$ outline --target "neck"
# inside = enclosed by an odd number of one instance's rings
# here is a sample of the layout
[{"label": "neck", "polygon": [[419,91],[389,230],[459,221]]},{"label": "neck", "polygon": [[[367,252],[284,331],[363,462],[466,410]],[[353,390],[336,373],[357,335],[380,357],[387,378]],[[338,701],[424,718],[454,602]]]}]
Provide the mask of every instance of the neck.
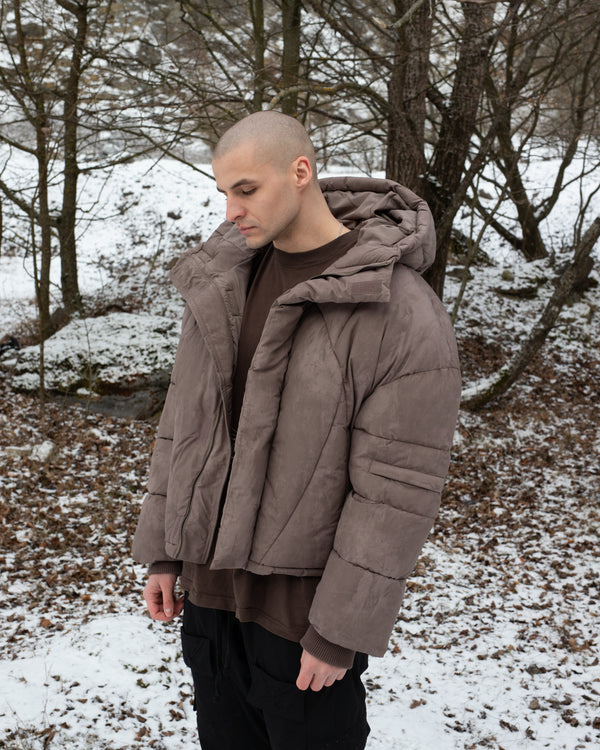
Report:
[{"label": "neck", "polygon": [[332,214],[319,188],[318,194],[307,198],[297,218],[287,232],[279,237],[275,242],[278,249],[288,253],[296,253],[308,251],[329,243],[348,231]]}]

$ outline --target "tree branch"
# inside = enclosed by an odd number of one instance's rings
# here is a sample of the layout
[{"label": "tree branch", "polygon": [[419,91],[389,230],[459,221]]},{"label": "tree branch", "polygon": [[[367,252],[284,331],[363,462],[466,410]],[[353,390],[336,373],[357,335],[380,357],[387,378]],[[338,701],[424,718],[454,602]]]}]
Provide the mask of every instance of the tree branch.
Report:
[{"label": "tree branch", "polygon": [[409,22],[411,18],[418,9],[423,5],[426,0],[416,0],[416,2],[396,21],[388,27],[388,28],[397,30]]},{"label": "tree branch", "polygon": [[461,407],[472,411],[477,410],[504,393],[516,382],[542,347],[549,332],[553,327],[563,307],[577,282],[586,277],[591,269],[590,258],[591,251],[600,237],[600,215],[592,223],[576,248],[573,260],[561,274],[555,288],[540,317],[515,357],[506,367],[502,368],[493,380],[482,385],[477,384],[463,393]]}]

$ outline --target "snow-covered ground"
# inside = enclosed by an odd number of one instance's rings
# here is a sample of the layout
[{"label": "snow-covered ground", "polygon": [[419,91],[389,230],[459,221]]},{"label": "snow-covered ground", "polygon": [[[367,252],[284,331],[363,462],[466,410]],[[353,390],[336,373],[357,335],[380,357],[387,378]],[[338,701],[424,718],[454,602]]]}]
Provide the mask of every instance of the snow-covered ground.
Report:
[{"label": "snow-covered ground", "polygon": [[[372,661],[366,676],[372,733],[367,750],[445,750],[472,748],[576,750],[600,745],[600,564],[597,557],[600,502],[600,433],[599,290],[597,286],[567,307],[542,356],[513,393],[479,415],[461,413],[443,511],[413,578],[387,655]],[[0,746],[11,750],[152,748],[182,750],[197,748],[189,676],[180,658],[177,623],[165,626],[149,621],[141,601],[144,571],[128,558],[130,538],[144,482],[154,425],[105,417],[56,402],[49,404],[45,427],[40,427],[34,400],[10,390],[10,363],[20,356],[7,353],[1,369],[0,518],[1,546]],[[211,181],[176,162],[141,161],[86,179],[83,203],[90,208],[79,227],[81,289],[91,306],[113,312],[92,325],[114,324],[115,309],[178,322],[182,305],[165,280],[169,264],[184,248],[206,237],[221,220],[224,204]],[[475,265],[457,322],[467,385],[489,374],[513,353],[551,293],[554,270],[546,261],[527,265],[489,233],[483,244],[493,262]],[[16,237],[0,257],[0,336],[25,331],[34,311],[30,260],[19,257]],[[580,192],[576,183],[546,224],[545,233],[559,257]],[[513,287],[536,280],[537,296],[528,300],[495,292],[509,279]],[[530,175],[542,191],[550,189],[556,164],[544,159]],[[78,325],[66,346],[89,349],[89,327]],[[42,461],[28,450],[50,438],[54,456]],[[133,344],[117,380],[139,369]],[[450,310],[460,281],[448,278],[446,303]],[[600,214],[598,195],[588,216]],[[469,215],[463,215],[462,230],[468,232]]]}]

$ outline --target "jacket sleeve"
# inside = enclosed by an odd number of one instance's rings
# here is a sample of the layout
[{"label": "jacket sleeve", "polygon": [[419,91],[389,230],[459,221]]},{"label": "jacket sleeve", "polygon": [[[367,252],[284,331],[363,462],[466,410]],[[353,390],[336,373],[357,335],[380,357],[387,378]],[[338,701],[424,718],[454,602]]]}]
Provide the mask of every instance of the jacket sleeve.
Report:
[{"label": "jacket sleeve", "polygon": [[133,541],[132,554],[135,561],[142,563],[153,563],[159,561],[166,561],[170,559],[165,550],[165,517],[169,472],[173,440],[173,387],[170,385],[160,420],[151,459],[147,491],[144,497]]},{"label": "jacket sleeve", "polygon": [[170,387],[160,421],[157,435],[154,445],[147,488],[142,505],[133,541],[132,553],[135,561],[142,563],[152,563],[158,561],[167,561],[169,557],[165,551],[165,515],[167,490],[172,444],[173,440],[170,425],[171,417],[170,398],[172,389]]},{"label": "jacket sleeve", "polygon": [[440,495],[448,467],[460,396],[460,374],[457,360],[454,365],[421,371],[405,373],[376,387],[361,406],[353,426],[349,462],[350,487],[338,525],[335,541],[314,599],[309,617],[311,624],[321,636],[344,647],[378,656],[384,655],[404,593],[406,581],[427,538],[440,504]]}]

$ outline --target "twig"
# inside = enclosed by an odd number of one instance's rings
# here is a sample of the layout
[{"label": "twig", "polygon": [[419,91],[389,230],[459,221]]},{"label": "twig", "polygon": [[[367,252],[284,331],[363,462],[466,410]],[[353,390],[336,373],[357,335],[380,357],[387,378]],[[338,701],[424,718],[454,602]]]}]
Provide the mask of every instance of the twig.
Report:
[{"label": "twig", "polygon": [[377,18],[373,16],[372,19],[379,27],[386,29],[398,29],[409,22],[409,21],[414,14],[427,0],[417,0],[403,15],[400,19],[389,25]]}]

